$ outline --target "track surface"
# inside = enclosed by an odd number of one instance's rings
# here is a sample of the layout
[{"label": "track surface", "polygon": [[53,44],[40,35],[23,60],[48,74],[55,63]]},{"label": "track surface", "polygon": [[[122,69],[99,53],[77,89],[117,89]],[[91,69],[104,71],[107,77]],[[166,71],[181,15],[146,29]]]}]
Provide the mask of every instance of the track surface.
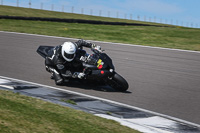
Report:
[{"label": "track surface", "polygon": [[83,93],[123,103],[134,106],[175,117],[195,123],[200,124],[200,70],[200,53],[161,49],[144,47],[120,45],[105,43],[99,44],[111,57],[118,73],[122,75],[128,82],[130,87],[127,93],[116,92],[110,89],[104,89],[97,87],[92,88],[89,86],[82,85],[66,86],[56,86],[53,80],[50,80],[50,74],[45,71],[44,64],[44,59],[35,52],[39,45],[48,45],[55,46],[61,44],[65,41],[70,41],[70,39],[47,37],[0,32],[0,75],[43,84]]}]

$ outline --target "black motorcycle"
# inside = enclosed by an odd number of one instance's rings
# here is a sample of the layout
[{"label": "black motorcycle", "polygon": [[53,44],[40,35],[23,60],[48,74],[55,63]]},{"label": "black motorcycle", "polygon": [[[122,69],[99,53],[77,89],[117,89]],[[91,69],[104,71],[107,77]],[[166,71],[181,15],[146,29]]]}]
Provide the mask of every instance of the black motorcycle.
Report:
[{"label": "black motorcycle", "polygon": [[[92,49],[93,54],[86,54],[84,58],[83,56],[80,60],[82,61],[83,69],[84,67],[83,72],[84,72],[86,76],[85,76],[84,80],[91,81],[96,81],[100,83],[103,83],[110,86],[115,89],[123,92],[127,90],[129,86],[126,80],[121,76],[117,73],[116,74],[115,69],[111,59],[106,53],[99,52],[98,50]],[[54,47],[50,46],[39,46],[38,50],[37,48],[37,53],[41,55],[42,57],[46,58],[46,57],[48,54]]]}]

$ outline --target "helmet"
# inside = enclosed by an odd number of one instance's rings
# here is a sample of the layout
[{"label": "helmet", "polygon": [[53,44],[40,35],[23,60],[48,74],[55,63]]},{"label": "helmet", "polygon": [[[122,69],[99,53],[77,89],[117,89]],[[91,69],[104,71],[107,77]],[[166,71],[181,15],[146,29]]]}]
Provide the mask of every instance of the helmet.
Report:
[{"label": "helmet", "polygon": [[62,45],[61,52],[61,53],[63,57],[65,60],[70,62],[75,58],[76,52],[76,47],[74,43],[70,42],[66,42]]}]

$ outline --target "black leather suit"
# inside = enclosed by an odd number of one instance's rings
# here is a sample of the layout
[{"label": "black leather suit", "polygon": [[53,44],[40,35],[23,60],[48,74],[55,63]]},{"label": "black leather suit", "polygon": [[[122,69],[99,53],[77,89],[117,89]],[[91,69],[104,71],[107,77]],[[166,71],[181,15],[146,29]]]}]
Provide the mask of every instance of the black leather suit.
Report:
[{"label": "black leather suit", "polygon": [[46,58],[45,61],[46,70],[49,72],[50,72],[53,74],[53,78],[55,79],[56,84],[59,84],[63,82],[63,77],[68,78],[72,77],[72,75],[76,72],[83,72],[83,68],[81,60],[80,61],[81,56],[85,56],[86,52],[83,50],[82,49],[83,45],[85,47],[92,48],[93,43],[89,43],[83,40],[80,40],[74,43],[76,47],[76,55],[74,59],[70,62],[67,61],[63,58],[61,53],[62,45],[57,46],[53,49],[52,50]]}]

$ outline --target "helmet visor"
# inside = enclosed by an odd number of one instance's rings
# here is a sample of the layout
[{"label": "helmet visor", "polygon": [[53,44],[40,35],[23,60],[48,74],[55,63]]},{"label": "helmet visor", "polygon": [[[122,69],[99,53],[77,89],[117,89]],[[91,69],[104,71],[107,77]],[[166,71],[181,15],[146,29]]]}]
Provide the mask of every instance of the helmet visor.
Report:
[{"label": "helmet visor", "polygon": [[73,59],[75,55],[76,54],[67,54],[65,51],[64,54],[65,58],[69,59]]}]

